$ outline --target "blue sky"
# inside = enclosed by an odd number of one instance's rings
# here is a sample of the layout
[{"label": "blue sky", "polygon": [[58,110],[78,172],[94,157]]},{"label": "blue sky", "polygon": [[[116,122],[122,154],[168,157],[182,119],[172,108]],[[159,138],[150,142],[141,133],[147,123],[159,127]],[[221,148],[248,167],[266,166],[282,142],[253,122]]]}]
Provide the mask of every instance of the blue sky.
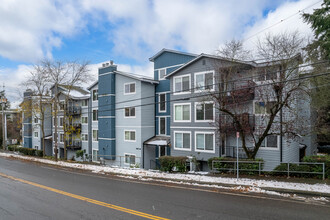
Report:
[{"label": "blue sky", "polygon": [[[97,66],[104,61],[113,60],[121,70],[152,76],[152,63],[147,59],[163,48],[175,49],[193,53],[208,53],[213,54],[217,48],[233,38],[243,39],[315,3],[313,7],[308,8],[305,12],[311,12],[313,8],[319,8],[322,1],[312,0],[299,0],[295,1],[283,0],[270,1],[266,0],[203,0],[124,0],[83,0],[79,1],[71,0],[28,0],[1,0],[0,9],[0,77],[0,83],[5,83],[9,99],[12,103],[20,101],[20,94],[22,89],[18,85],[29,73],[31,65],[44,58],[67,61],[74,60],[85,60],[90,61],[92,74],[96,75]],[[297,15],[267,31],[273,33],[291,30],[293,26],[308,37],[311,33],[310,27],[302,22],[301,17]],[[260,34],[244,42],[248,48],[253,49],[255,40],[264,35]]]}]

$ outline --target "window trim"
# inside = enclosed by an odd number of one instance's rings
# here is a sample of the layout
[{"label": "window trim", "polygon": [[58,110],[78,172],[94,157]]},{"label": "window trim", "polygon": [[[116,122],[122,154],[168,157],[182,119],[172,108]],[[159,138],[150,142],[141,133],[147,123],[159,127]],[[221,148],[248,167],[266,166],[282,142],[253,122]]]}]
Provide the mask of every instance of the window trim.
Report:
[{"label": "window trim", "polygon": [[[81,141],[84,142],[88,142],[88,134],[86,133],[81,133]],[[87,140],[83,140],[83,138],[82,138],[85,134],[87,136]]]},{"label": "window trim", "polygon": [[[161,113],[166,113],[167,109],[167,93],[163,92],[164,93],[159,93],[158,96],[158,112]],[[165,110],[161,110],[160,108],[161,104],[160,97],[161,95],[165,95]]]},{"label": "window trim", "polygon": [[[136,94],[136,82],[131,82],[127,83],[124,83],[124,95],[129,95]],[[125,85],[131,85],[129,84],[134,84],[135,86],[135,91],[133,92],[126,93],[125,87],[127,86]]]},{"label": "window trim", "polygon": [[[99,97],[98,92],[98,87],[97,89],[93,89],[92,92],[92,102],[94,102],[98,101],[98,95]],[[97,95],[95,101],[94,98],[94,91],[97,91]]]},{"label": "window trim", "polygon": [[[208,132],[200,131],[196,131],[195,134],[195,150],[196,152],[211,153],[215,153],[215,132]],[[205,138],[205,134],[212,134],[213,136],[213,150],[211,151],[209,150],[205,150],[205,146],[204,147],[204,150],[197,149],[197,134],[203,134],[204,136],[204,145],[205,145]]]},{"label": "window trim", "polygon": [[[98,113],[98,109],[94,109],[92,112],[92,121],[94,122],[98,121]],[[94,111],[96,111],[97,113],[97,117],[95,121],[94,119]]]},{"label": "window trim", "polygon": [[[184,122],[188,123],[191,122],[191,104],[190,102],[188,103],[174,103],[173,106],[173,117],[174,115],[173,119],[173,122]],[[179,105],[189,105],[189,120],[176,120],[175,117],[176,115],[175,111],[175,107]],[[183,114],[183,111],[182,112]]]},{"label": "window trim", "polygon": [[[64,117],[63,116],[59,116],[58,119],[59,120],[58,123],[58,127],[61,127],[61,129],[64,125]],[[63,122],[61,126],[61,118]]]},{"label": "window trim", "polygon": [[[64,133],[62,132],[60,132],[58,136],[58,142],[64,144]],[[63,142],[61,142],[61,135],[63,135]]]},{"label": "window trim", "polygon": [[[83,99],[82,102],[81,106],[84,107],[88,107],[88,99]],[[85,101],[86,103],[87,101],[87,105],[83,105]]]},{"label": "window trim", "polygon": [[[88,124],[88,117],[86,116],[81,116],[81,124]],[[83,122],[83,118],[86,118],[87,120],[87,122],[85,123]]]},{"label": "window trim", "polygon": [[[124,153],[124,164],[127,165],[136,165],[136,154],[128,153]],[[133,156],[134,156],[135,160],[135,163],[126,163],[126,155]]]},{"label": "window trim", "polygon": [[[209,70],[211,71],[206,71],[198,72],[194,73],[194,93],[200,93],[206,91],[215,91],[214,87],[215,83],[214,80],[215,82],[215,71],[213,70]],[[205,74],[207,74],[208,73],[212,73],[213,77],[212,78],[213,82],[212,85],[212,89],[210,90],[206,90],[205,88],[201,90],[202,89],[196,89],[197,87],[197,82],[196,84],[197,80],[196,82],[197,75],[204,75],[204,81],[205,79]]]},{"label": "window trim", "polygon": [[[158,72],[158,80],[160,81],[161,80],[165,80],[166,78],[165,79],[166,76],[167,68],[161,68],[157,70]],[[165,71],[164,77],[162,78],[160,78],[160,71],[163,70]]]},{"label": "window trim", "polygon": [[[161,115],[158,119],[158,127],[159,125],[158,130],[158,135],[162,136],[166,136],[167,132],[167,119],[166,121],[167,117],[162,117]],[[164,118],[165,120],[165,133],[163,134],[160,133],[161,129],[161,118]]]},{"label": "window trim", "polygon": [[[124,107],[123,112],[124,110],[124,118],[136,118],[136,108],[134,107]],[[126,116],[126,108],[128,108],[129,109],[129,113],[130,113],[130,109],[132,108],[134,108],[135,115],[133,116]]]},{"label": "window trim", "polygon": [[[275,100],[273,101],[255,101],[257,100],[253,101],[253,114],[257,116],[267,116],[271,114],[267,113],[267,111],[266,107],[267,103],[273,102],[277,102]],[[260,113],[256,113],[255,110],[256,103],[261,103],[259,102],[264,102],[265,104],[265,113],[261,114]]]},{"label": "window trim", "polygon": [[[94,129],[92,129],[92,142],[98,142],[98,130]],[[94,140],[94,131],[97,131],[97,135],[96,140]]]},{"label": "window trim", "polygon": [[[34,138],[39,138],[39,132],[38,131],[34,131]],[[36,135],[37,133],[37,137]]]},{"label": "window trim", "polygon": [[[184,74],[186,75],[182,75],[174,77],[173,78],[173,95],[178,95],[187,94],[191,94],[191,74]],[[187,75],[189,78],[189,87],[188,91],[180,92],[175,92],[175,79],[180,78],[186,77]],[[181,82],[181,87],[182,85],[182,80]]]},{"label": "window trim", "polygon": [[[92,149],[92,161],[97,162],[98,162],[97,157],[98,153],[98,149]],[[94,151],[97,151],[96,158],[96,160],[94,160]]]},{"label": "window trim", "polygon": [[267,147],[266,144],[267,146],[267,140],[268,136],[271,136],[269,135],[264,139],[265,143],[265,146],[264,148],[261,144],[260,149],[267,150],[279,150],[280,146],[280,135],[276,135],[277,137],[277,147],[275,148],[271,147]]},{"label": "window trim", "polygon": [[[136,142],[136,130],[124,130],[124,142]],[[135,140],[126,140],[125,138],[125,134],[127,131],[130,132],[135,132]],[[130,137],[131,139],[131,135],[130,133]]]},{"label": "window trim", "polygon": [[[195,111],[194,109],[195,118],[195,122],[199,123],[202,122],[215,122],[215,112],[214,101],[207,101],[203,102],[195,102],[194,105]],[[197,120],[197,107],[195,107],[199,104],[213,104],[213,120]],[[204,119],[205,117],[205,110],[204,112]]]},{"label": "window trim", "polygon": [[[186,151],[191,151],[192,147],[191,144],[192,146],[192,140],[191,133],[193,132],[189,131],[173,131],[174,137],[173,149],[175,150]],[[176,148],[176,144],[174,143],[176,143],[175,139],[175,135],[178,134],[183,134],[186,133],[190,135],[190,144],[189,148],[190,146],[189,150],[188,148]]]}]

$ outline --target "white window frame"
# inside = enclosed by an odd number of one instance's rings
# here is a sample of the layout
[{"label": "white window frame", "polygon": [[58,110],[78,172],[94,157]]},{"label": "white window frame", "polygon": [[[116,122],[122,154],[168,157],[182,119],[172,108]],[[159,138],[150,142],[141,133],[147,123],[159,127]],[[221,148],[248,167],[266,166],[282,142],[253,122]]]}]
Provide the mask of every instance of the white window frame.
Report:
[{"label": "white window frame", "polygon": [[[135,165],[136,163],[136,155],[134,154],[128,153],[124,153],[124,164],[127,165]],[[126,156],[134,156],[135,160],[135,163],[126,163]]]},{"label": "white window frame", "polygon": [[[135,107],[124,107],[123,111],[124,109],[124,118],[136,118],[136,108]],[[130,113],[130,109],[133,108],[134,108],[135,115],[133,116],[126,116],[126,109],[128,108],[129,109],[129,113]]]},{"label": "white window frame", "polygon": [[[191,122],[191,103],[176,103],[174,104],[173,105],[173,116],[174,114],[173,122]],[[175,117],[176,119],[175,115],[176,117],[175,108],[176,106],[180,106],[181,105],[189,105],[189,120],[176,120]],[[183,114],[182,116],[183,119]],[[183,111],[181,112],[183,113]]]},{"label": "white window frame", "polygon": [[[186,74],[184,75],[173,77],[173,92],[174,90],[173,95],[191,94],[189,93],[191,93],[191,74]],[[188,76],[189,78],[189,87],[188,91],[180,92],[176,92],[175,89],[175,79],[180,78],[186,77]],[[182,80],[181,82],[181,88],[182,86]]]},{"label": "white window frame", "polygon": [[[124,130],[124,140],[126,142],[136,142],[136,138],[137,140],[136,135],[136,130]],[[127,140],[125,138],[126,137],[125,134],[127,132],[135,132],[135,140]],[[130,139],[131,139],[131,133],[130,135]]]},{"label": "white window frame", "polygon": [[[88,134],[87,133],[83,133],[82,132],[81,137],[82,142],[88,142]],[[87,140],[83,138],[83,137],[87,137]]]},{"label": "white window frame", "polygon": [[[167,109],[167,93],[159,93],[158,96],[158,112],[161,113],[165,113]],[[161,95],[165,95],[165,110],[161,110],[160,108],[161,104],[160,97]]]},{"label": "white window frame", "polygon": [[[83,101],[82,99],[82,103],[81,106],[84,107],[88,107],[88,99],[84,99]],[[85,102],[87,102],[87,105],[84,105]]]},{"label": "white window frame", "polygon": [[[174,136],[174,142],[173,144],[174,150],[187,151],[191,151],[192,147],[191,144],[192,146],[192,142],[191,131],[175,131],[173,132]],[[185,133],[190,135],[190,144],[189,148],[190,146],[189,150],[188,148],[176,148],[176,143],[175,138],[176,134],[182,134]],[[183,141],[183,138],[182,139]],[[183,143],[182,144],[183,146]]]},{"label": "white window frame", "polygon": [[279,147],[280,143],[280,135],[276,135],[277,137],[277,147],[275,148],[271,147],[267,147],[267,140],[268,136],[266,136],[265,140],[264,138],[265,146],[262,146],[261,144],[260,149],[267,150],[279,150],[280,146]]},{"label": "white window frame", "polygon": [[[99,121],[98,120],[98,109],[94,109],[92,112],[92,121]],[[94,120],[94,111],[96,111],[97,112],[97,116],[96,120]]]},{"label": "white window frame", "polygon": [[34,117],[34,122],[35,124],[39,124],[39,120],[38,117]]},{"label": "white window frame", "polygon": [[[277,102],[275,100],[273,101],[267,101],[269,102],[265,101],[253,101],[253,114],[257,116],[266,116],[271,114],[267,113],[267,108],[266,107],[267,103],[272,102]],[[255,111],[255,107],[257,102],[260,103],[260,102],[264,102],[265,104],[265,112],[263,114],[257,113]]]},{"label": "white window frame", "polygon": [[[93,89],[92,92],[92,101],[94,102],[98,101],[98,97],[99,95],[98,94],[98,89]],[[94,91],[97,91],[96,94],[97,92],[96,99],[94,99],[94,98]]]},{"label": "white window frame", "polygon": [[39,136],[39,132],[35,131],[34,134],[34,138],[38,138]]},{"label": "white window frame", "polygon": [[[161,136],[166,136],[167,132],[167,117],[161,117],[161,116],[157,119],[159,120],[158,125],[159,126],[158,129],[158,134]],[[160,133],[161,129],[161,118],[164,118],[165,120],[165,133],[163,134]]]},{"label": "white window frame", "polygon": [[[81,119],[81,123],[84,124],[88,124],[88,117],[86,116],[82,116]],[[87,120],[87,122],[85,123],[83,122],[83,118],[86,118]]]},{"label": "white window frame", "polygon": [[[64,133],[59,133],[58,137],[59,141],[59,143],[64,143]],[[61,141],[61,135],[63,135],[63,141]]]},{"label": "white window frame", "polygon": [[[58,121],[59,119],[58,123],[59,127],[63,127],[64,125],[64,118],[65,117],[62,116],[58,117]],[[61,120],[62,118],[62,122],[63,122],[61,126]]]},{"label": "white window frame", "polygon": [[[208,71],[196,72],[194,75],[194,89],[195,87],[194,92],[197,93],[198,93],[206,91],[214,91],[214,87],[215,81],[214,83],[215,79],[214,80],[215,71],[213,70]],[[213,77],[212,78],[213,80],[212,85],[212,89],[210,90],[205,89],[205,85],[204,84],[204,89],[196,89],[197,87],[197,80],[196,82],[197,75],[204,75],[204,81],[205,79],[205,74],[207,74],[208,73],[212,73]]]},{"label": "white window frame", "polygon": [[[215,120],[215,112],[214,101],[208,101],[206,102],[195,102],[194,109],[195,107],[194,115],[195,113],[195,122],[214,122]],[[197,120],[197,105],[199,105],[200,104],[213,104],[213,120]],[[204,119],[205,117],[205,110],[204,112]]]},{"label": "white window frame", "polygon": [[[92,160],[93,162],[97,162],[98,160],[97,161],[98,150],[96,149],[92,149]],[[94,155],[95,157],[94,152],[95,150],[97,152],[96,156],[96,160],[94,160]]]},{"label": "white window frame", "polygon": [[[129,83],[125,83],[124,86],[124,95],[129,95],[136,94],[136,83],[135,82],[131,82]],[[127,86],[125,85],[130,85],[133,84],[135,85],[135,91],[133,92],[129,91],[131,92],[126,93],[125,87]],[[130,89],[130,86],[129,87]]]},{"label": "white window frame", "polygon": [[[94,129],[92,129],[92,142],[98,142],[98,130]],[[94,132],[95,130],[97,135],[96,140],[94,138]]]},{"label": "white window frame", "polygon": [[[167,68],[161,68],[159,69],[158,70],[158,80],[165,80],[166,72],[167,72]],[[160,71],[161,71],[164,70],[165,74],[164,72],[164,76],[162,79],[160,76]]]},{"label": "white window frame", "polygon": [[[196,131],[195,134],[195,150],[196,152],[211,153],[215,153],[215,132],[210,132]],[[205,150],[205,134],[212,134],[213,136],[213,149],[212,151],[208,150]],[[197,134],[203,134],[204,136],[204,150],[197,149]]]}]

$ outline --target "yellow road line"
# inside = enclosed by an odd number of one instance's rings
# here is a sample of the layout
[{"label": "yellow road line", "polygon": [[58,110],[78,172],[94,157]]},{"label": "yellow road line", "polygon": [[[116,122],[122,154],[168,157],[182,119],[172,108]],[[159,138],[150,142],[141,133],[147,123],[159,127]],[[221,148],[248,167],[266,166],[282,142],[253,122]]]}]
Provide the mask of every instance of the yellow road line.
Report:
[{"label": "yellow road line", "polygon": [[114,205],[100,201],[81,196],[53,188],[29,181],[17,178],[1,173],[0,172],[0,176],[13,180],[17,181],[34,186],[40,188],[50,191],[67,196],[73,198],[91,203],[105,207],[123,212],[153,220],[169,220],[169,219],[156,216],[126,208]]}]

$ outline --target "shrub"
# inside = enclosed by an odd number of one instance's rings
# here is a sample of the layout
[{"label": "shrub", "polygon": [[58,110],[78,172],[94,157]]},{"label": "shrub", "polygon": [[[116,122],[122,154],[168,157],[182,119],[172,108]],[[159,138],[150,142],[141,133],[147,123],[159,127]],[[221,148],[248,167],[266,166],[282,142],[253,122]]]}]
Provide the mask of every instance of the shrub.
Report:
[{"label": "shrub", "polygon": [[15,147],[11,145],[9,145],[8,148],[9,151],[15,151]]},{"label": "shrub", "polygon": [[187,158],[186,157],[170,156],[163,156],[159,158],[160,165],[161,167],[160,169],[163,171],[172,172],[176,167],[176,171],[181,172],[185,172],[186,170],[186,162]]},{"label": "shrub", "polygon": [[41,157],[43,157],[43,150],[36,150],[36,156]]},{"label": "shrub", "polygon": [[18,151],[23,154],[25,155],[34,156],[36,155],[36,149],[30,148],[25,148],[22,147],[18,148]]},{"label": "shrub", "polygon": [[[217,157],[213,157],[208,160],[208,165],[211,170],[212,168],[212,161],[218,161],[213,163],[213,168],[218,171],[225,173],[231,172],[232,171],[234,172],[236,168],[236,159],[232,158]],[[239,161],[244,161],[244,163],[239,163],[239,172],[243,174],[253,175],[258,174],[259,170],[259,163],[255,163],[258,162],[263,162],[263,160],[261,159],[254,159],[256,160],[248,159],[239,159]],[[263,168],[263,163],[261,163],[260,166],[260,170],[264,169]],[[249,164],[248,161],[252,161]]]},{"label": "shrub", "polygon": [[81,157],[83,160],[84,150],[77,150],[76,153],[76,158],[77,158]]}]

